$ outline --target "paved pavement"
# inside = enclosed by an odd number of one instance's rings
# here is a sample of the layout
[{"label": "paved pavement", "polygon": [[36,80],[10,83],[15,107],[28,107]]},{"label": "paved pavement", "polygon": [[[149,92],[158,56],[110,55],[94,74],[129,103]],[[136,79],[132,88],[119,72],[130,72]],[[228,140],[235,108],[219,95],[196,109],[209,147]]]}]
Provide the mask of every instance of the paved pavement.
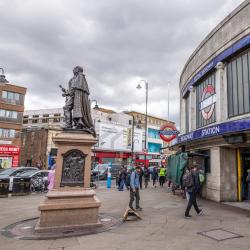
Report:
[{"label": "paved pavement", "polygon": [[[206,201],[198,201],[204,211],[204,216],[196,216],[194,211],[191,212],[193,218],[189,220],[184,219],[183,213],[186,205],[186,201],[180,197],[167,192],[166,188],[160,188],[154,189],[152,187],[141,192],[141,206],[145,209],[140,213],[144,220],[126,222],[117,228],[103,233],[85,236],[53,240],[19,240],[7,238],[0,234],[0,250],[72,250],[95,250],[99,249],[106,250],[175,250],[215,250],[219,249],[232,250],[250,250],[250,222],[249,211],[243,212],[239,209],[232,208],[225,205]],[[25,197],[13,197],[6,199],[0,199],[0,229],[12,223],[22,220],[38,216],[37,206],[44,197],[41,193]],[[98,197],[103,201],[101,211],[112,215],[121,217],[127,205],[128,201],[129,191],[120,192],[115,189],[108,190],[103,188],[97,191]],[[197,233],[213,229],[223,229],[245,237],[218,241],[212,239]],[[211,231],[207,233],[210,236],[218,237],[220,239],[231,236],[231,234],[220,230],[215,232]]]}]

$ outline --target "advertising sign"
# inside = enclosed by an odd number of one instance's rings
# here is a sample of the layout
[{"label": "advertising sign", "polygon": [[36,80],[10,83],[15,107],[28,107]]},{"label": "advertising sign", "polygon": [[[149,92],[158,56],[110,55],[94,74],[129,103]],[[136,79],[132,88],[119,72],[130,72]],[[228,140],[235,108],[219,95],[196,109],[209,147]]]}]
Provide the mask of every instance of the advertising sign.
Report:
[{"label": "advertising sign", "polygon": [[143,137],[143,133],[142,129],[134,129],[133,142],[134,140],[134,152],[141,152],[143,149],[142,141]]},{"label": "advertising sign", "polygon": [[112,124],[101,123],[100,125],[99,136],[99,148],[106,149],[106,150],[127,151],[132,149],[132,139],[134,143],[134,152],[141,152],[142,150],[142,141],[143,131],[135,128],[132,136],[132,128],[130,127],[121,126]]}]

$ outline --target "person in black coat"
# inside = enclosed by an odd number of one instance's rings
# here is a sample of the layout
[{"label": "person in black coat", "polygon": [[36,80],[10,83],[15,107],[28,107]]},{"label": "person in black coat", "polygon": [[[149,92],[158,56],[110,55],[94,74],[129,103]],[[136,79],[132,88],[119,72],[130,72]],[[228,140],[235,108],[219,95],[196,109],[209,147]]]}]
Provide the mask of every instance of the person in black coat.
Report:
[{"label": "person in black coat", "polygon": [[186,188],[186,192],[187,191],[189,196],[188,203],[185,213],[185,218],[190,218],[192,217],[189,213],[192,206],[194,206],[195,209],[198,215],[200,215],[202,214],[202,210],[198,207],[196,199],[197,194],[200,192],[200,184],[198,171],[196,166],[192,166],[190,172],[190,178],[192,178],[192,184]]}]

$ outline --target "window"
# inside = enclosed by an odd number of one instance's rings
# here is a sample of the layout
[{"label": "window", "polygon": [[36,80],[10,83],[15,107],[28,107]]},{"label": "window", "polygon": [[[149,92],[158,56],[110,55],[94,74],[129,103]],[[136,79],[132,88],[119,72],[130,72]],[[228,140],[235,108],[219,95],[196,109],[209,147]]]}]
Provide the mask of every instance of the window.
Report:
[{"label": "window", "polygon": [[148,151],[152,153],[159,153],[160,151],[161,146],[162,148],[162,144],[154,143],[149,142],[148,145]]},{"label": "window", "polygon": [[227,92],[228,98],[228,116],[231,117],[244,114],[249,113],[250,109],[250,80],[250,51],[248,51],[231,59],[231,60],[227,65],[227,81],[228,87],[227,85],[228,94]]},{"label": "window", "polygon": [[189,108],[190,95],[188,95],[188,96],[185,100],[185,117],[186,115],[185,120],[185,124],[186,124],[185,128],[187,134],[189,131],[189,111],[190,113]]},{"label": "window", "polygon": [[216,88],[215,75],[215,71],[208,76],[200,82],[196,88],[196,122],[197,128],[202,127],[215,122],[216,120]]},{"label": "window", "polygon": [[16,111],[12,111],[1,109],[0,110],[0,117],[13,119],[17,119],[17,117],[18,113]]},{"label": "window", "polygon": [[43,119],[42,118],[42,123],[48,123],[49,121],[49,119],[47,118]]},{"label": "window", "polygon": [[54,117],[53,122],[57,123],[60,122],[60,118],[55,118]]},{"label": "window", "polygon": [[21,104],[23,103],[23,99],[24,99],[23,95],[18,93],[7,91],[2,91],[2,98],[5,102],[13,104]]},{"label": "window", "polygon": [[159,135],[159,131],[155,129],[149,128],[148,129],[148,137],[151,138],[160,139]]},{"label": "window", "polygon": [[23,122],[23,124],[28,124],[28,119],[24,119]]},{"label": "window", "polygon": [[38,119],[33,119],[35,120],[32,120],[33,125],[34,124],[38,123]]},{"label": "window", "polygon": [[0,127],[0,137],[3,138],[14,138],[15,136],[15,130],[11,129],[1,129]]}]

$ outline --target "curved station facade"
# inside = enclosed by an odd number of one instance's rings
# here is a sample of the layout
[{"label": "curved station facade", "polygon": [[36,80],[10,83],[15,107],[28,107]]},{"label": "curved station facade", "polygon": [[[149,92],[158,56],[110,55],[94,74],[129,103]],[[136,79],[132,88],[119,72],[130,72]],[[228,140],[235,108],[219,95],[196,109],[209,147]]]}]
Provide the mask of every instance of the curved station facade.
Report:
[{"label": "curved station facade", "polygon": [[247,191],[247,182],[246,184],[247,171],[250,167],[250,0],[244,2],[224,19],[202,42],[190,57],[185,65],[180,78],[180,122],[181,132],[178,138],[177,145],[183,148],[191,154],[198,156],[196,160],[192,159],[206,171],[206,182],[203,188],[203,197],[217,201],[240,201],[249,199],[250,195]]}]

